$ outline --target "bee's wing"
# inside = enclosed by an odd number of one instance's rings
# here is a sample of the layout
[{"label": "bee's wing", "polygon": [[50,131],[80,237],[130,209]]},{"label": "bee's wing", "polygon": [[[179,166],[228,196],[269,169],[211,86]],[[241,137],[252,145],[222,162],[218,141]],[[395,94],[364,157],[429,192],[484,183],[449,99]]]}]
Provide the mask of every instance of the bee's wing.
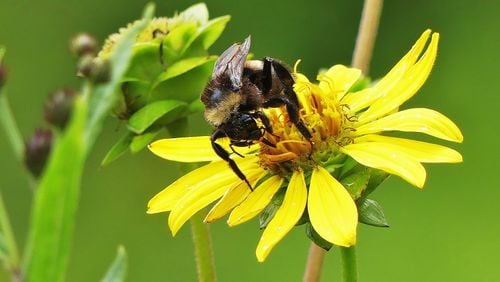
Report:
[{"label": "bee's wing", "polygon": [[251,40],[249,35],[242,44],[234,44],[221,54],[214,66],[214,69],[212,79],[225,75],[229,76],[231,83],[231,88],[236,91],[241,87],[241,78],[243,74],[244,64],[246,60],[247,56],[249,52]]}]

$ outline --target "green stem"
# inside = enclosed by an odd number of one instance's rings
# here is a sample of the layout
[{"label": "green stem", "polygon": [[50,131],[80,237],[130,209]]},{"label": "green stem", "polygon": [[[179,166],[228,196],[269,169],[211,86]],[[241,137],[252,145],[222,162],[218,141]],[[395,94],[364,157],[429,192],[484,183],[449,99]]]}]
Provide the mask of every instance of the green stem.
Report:
[{"label": "green stem", "polygon": [[0,122],[3,126],[8,139],[11,146],[14,152],[16,158],[21,164],[23,161],[24,143],[21,135],[14,118],[5,92],[0,89]]},{"label": "green stem", "polygon": [[353,246],[348,248],[344,247],[340,247],[340,251],[342,262],[342,281],[345,282],[354,282],[358,281],[357,263],[356,256],[356,251],[355,246]]},{"label": "green stem", "polygon": [[203,221],[204,216],[206,213],[204,209],[203,209],[192,217],[190,220],[192,233],[192,237],[194,245],[196,262],[198,277],[198,282],[212,282],[216,281],[215,265],[212,246],[211,238],[208,224],[205,224]]},{"label": "green stem", "polygon": [[[206,209],[201,210],[190,218],[191,231],[194,247],[195,260],[199,282],[212,282],[216,281],[216,275],[215,262],[213,252],[211,236],[208,224],[203,223],[204,216],[206,215]],[[172,137],[182,137],[189,136],[188,118],[183,118],[167,126],[169,132]],[[182,163],[180,166],[182,172],[186,173],[196,169],[197,165],[186,163]]]},{"label": "green stem", "polygon": [[1,232],[4,238],[7,249],[7,253],[6,264],[9,271],[11,271],[13,278],[17,276],[20,270],[19,265],[19,256],[17,246],[10,222],[1,193],[0,194],[0,226]]}]

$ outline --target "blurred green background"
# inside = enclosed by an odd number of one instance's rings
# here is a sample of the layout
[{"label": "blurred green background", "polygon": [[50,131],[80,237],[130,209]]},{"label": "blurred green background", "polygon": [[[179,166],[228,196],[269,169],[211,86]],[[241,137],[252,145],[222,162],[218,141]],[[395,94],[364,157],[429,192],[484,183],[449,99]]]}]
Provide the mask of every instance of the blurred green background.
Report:
[{"label": "blurred green background", "polygon": [[[360,226],[358,244],[360,281],[498,281],[500,274],[500,204],[500,180],[497,161],[500,156],[500,127],[496,114],[500,105],[500,95],[493,85],[498,80],[500,57],[500,1],[457,1],[385,1],[370,74],[375,78],[386,73],[427,27],[441,33],[440,49],[434,70],[425,86],[405,107],[429,107],[444,113],[459,125],[465,137],[464,144],[444,144],[462,151],[465,163],[456,165],[426,165],[429,177],[422,192],[394,176],[372,196],[383,205],[391,227],[387,229]],[[114,258],[118,244],[124,244],[129,254],[128,281],[194,281],[196,277],[189,229],[187,224],[174,239],[166,227],[167,214],[145,215],[147,200],[179,176],[176,164],[161,160],[147,151],[124,157],[104,169],[99,166],[104,154],[119,136],[118,130],[123,124],[110,118],[86,166],[67,281],[98,281]],[[23,135],[29,136],[34,128],[42,125],[42,104],[49,93],[63,86],[78,86],[78,80],[74,74],[74,61],[67,48],[69,38],[78,31],[89,31],[102,41],[109,34],[139,17],[146,1],[0,0],[0,43],[7,47],[6,62],[10,70],[8,90],[11,103]],[[254,0],[250,1],[215,1],[207,3],[212,17],[228,14],[233,17],[226,30],[210,51],[216,55],[233,43],[251,34],[256,57],[273,56],[292,64],[301,57],[301,70],[313,78],[318,69],[338,63],[349,64],[362,8],[362,1],[325,1],[313,0],[300,2]],[[222,220],[211,225],[219,281],[301,281],[309,243],[303,227],[295,228],[275,249],[264,264],[257,263],[254,253],[260,234],[256,220],[231,229]],[[25,242],[29,222],[32,193],[23,168],[19,165],[0,130],[0,188],[6,202],[19,244]],[[323,274],[323,281],[339,281],[339,251],[334,248],[328,253]],[[157,1],[157,15],[172,15],[174,11],[184,9],[196,1]],[[211,131],[198,115],[196,133],[207,133]],[[1,269],[0,282],[8,279]]]}]

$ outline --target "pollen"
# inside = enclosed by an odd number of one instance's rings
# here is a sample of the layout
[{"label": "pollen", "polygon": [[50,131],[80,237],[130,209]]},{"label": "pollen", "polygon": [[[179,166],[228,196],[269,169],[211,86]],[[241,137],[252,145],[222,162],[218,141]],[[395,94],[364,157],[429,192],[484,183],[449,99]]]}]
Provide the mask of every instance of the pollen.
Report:
[{"label": "pollen", "polygon": [[350,118],[348,114],[348,107],[338,103],[334,86],[330,83],[322,84],[321,86],[310,83],[301,73],[295,73],[296,81],[294,87],[300,106],[300,117],[312,135],[312,144],[304,137],[290,120],[285,107],[264,109],[265,113],[268,117],[273,129],[273,133],[266,133],[265,138],[276,146],[272,147],[260,141],[260,165],[280,175],[287,175],[292,170],[300,168],[307,171],[324,161],[324,156],[336,156],[339,152],[339,147],[350,142],[354,119]]}]

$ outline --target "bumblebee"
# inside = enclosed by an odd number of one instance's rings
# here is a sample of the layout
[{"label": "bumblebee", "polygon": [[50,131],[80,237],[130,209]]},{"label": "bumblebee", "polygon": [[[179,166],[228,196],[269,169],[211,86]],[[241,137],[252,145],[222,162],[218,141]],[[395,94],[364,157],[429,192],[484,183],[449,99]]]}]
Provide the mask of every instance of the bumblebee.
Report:
[{"label": "bumblebee", "polygon": [[234,150],[234,146],[239,147],[249,146],[258,141],[270,146],[276,146],[263,137],[266,132],[273,134],[272,127],[268,118],[261,110],[265,108],[269,108],[285,106],[290,120],[307,140],[312,144],[311,140],[312,136],[309,130],[300,118],[298,101],[297,96],[293,89],[294,80],[292,75],[286,66],[277,60],[267,57],[262,60],[246,60],[250,48],[251,40],[249,35],[242,44],[235,43],[223,52],[215,63],[212,77],[206,86],[202,94],[201,99],[205,106],[205,119],[216,128],[211,137],[211,143],[216,154],[226,161],[237,176],[252,188],[248,180],[228,153],[220,144],[216,143],[217,139],[228,137],[230,141],[230,148],[235,154],[244,157]]}]

